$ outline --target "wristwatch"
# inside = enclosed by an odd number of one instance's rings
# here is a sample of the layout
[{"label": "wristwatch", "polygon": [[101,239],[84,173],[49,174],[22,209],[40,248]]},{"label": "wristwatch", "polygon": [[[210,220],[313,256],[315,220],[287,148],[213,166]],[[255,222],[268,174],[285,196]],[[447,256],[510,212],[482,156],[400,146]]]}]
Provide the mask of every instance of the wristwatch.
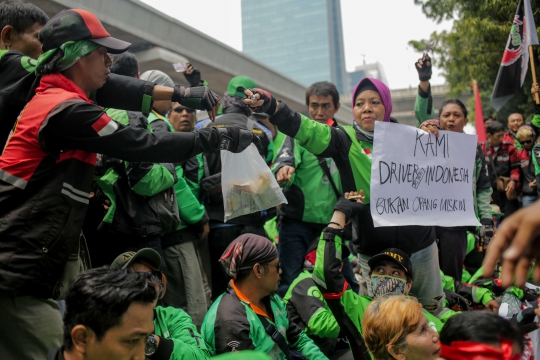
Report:
[{"label": "wristwatch", "polygon": [[147,337],[145,349],[145,354],[146,356],[150,356],[154,354],[157,348],[157,343],[156,336],[153,334],[152,334]]}]

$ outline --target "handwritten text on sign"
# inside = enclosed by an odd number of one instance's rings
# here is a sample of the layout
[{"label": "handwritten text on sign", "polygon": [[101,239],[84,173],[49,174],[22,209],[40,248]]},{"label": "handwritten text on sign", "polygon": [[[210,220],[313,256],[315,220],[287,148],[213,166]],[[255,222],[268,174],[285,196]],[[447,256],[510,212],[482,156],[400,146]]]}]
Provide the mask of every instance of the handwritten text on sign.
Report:
[{"label": "handwritten text on sign", "polygon": [[438,137],[410,126],[392,123],[376,122],[372,163],[371,184],[371,210],[375,227],[407,225],[470,226],[480,226],[475,216],[473,197],[473,171],[475,160],[477,137],[454,132],[440,131]]}]

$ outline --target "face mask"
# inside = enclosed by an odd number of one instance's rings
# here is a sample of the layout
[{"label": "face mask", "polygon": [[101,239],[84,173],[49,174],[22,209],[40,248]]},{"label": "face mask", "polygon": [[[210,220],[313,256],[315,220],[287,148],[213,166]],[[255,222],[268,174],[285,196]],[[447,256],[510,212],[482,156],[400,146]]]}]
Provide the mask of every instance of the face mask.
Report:
[{"label": "face mask", "polygon": [[407,283],[407,281],[403,279],[385,275],[372,275],[371,277],[373,293],[373,297],[376,298],[387,295],[400,295],[404,294]]}]

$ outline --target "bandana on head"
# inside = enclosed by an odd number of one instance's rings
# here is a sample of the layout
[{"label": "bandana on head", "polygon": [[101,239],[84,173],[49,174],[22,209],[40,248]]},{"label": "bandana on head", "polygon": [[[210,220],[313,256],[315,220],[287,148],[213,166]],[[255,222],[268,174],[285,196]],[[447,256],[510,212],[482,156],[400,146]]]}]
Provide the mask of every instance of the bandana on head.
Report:
[{"label": "bandana on head", "polygon": [[238,271],[250,268],[257,263],[265,263],[276,259],[278,255],[276,248],[272,242],[266,238],[255,234],[243,234],[233,241],[227,248],[219,260],[219,262],[229,277],[235,280],[238,272]]},{"label": "bandana on head", "polygon": [[372,275],[371,277],[373,293],[373,297],[377,298],[388,295],[400,295],[404,294],[407,281],[403,279],[385,275]]},{"label": "bandana on head", "polygon": [[88,40],[80,40],[78,41],[67,41],[58,48],[52,49],[44,53],[38,58],[35,72],[38,76],[40,75],[39,70],[41,66],[49,62],[59,49],[63,50],[64,54],[62,58],[55,63],[55,71],[60,72],[70,68],[80,58],[89,54],[100,46],[98,44]]},{"label": "bandana on head", "polygon": [[517,360],[521,359],[521,354],[512,355],[513,349],[513,345],[511,341],[505,339],[501,341],[501,350],[498,350],[485,344],[467,341],[453,341],[450,346],[441,344],[441,349],[440,356],[445,359],[452,360]]}]

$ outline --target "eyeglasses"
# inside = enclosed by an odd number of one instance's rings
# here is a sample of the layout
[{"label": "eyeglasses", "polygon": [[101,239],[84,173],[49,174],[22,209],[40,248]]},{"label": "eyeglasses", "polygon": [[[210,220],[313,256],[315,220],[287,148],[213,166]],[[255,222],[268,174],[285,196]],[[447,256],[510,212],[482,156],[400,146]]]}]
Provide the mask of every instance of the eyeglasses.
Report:
[{"label": "eyeglasses", "polygon": [[277,268],[277,270],[278,274],[281,268],[281,264],[280,263],[276,265],[269,264],[267,265],[275,267]]},{"label": "eyeglasses", "polygon": [[522,140],[524,141],[519,140],[519,143],[522,145],[526,144],[530,144],[534,141],[531,139],[527,140]]},{"label": "eyeglasses", "polygon": [[188,114],[192,114],[196,112],[196,109],[189,108],[185,107],[177,107],[173,108],[173,111],[180,114],[181,113],[185,110]]},{"label": "eyeglasses", "polygon": [[153,270],[145,273],[150,283],[159,288],[157,290],[158,294],[158,298],[161,298],[164,288],[163,279],[163,275],[162,271],[158,270]]}]

